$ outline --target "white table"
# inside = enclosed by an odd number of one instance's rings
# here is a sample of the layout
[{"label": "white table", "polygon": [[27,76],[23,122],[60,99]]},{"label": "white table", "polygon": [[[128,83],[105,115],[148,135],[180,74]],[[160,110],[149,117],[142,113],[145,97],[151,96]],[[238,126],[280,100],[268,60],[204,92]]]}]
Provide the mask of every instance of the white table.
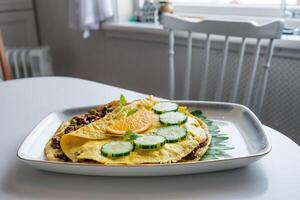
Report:
[{"label": "white table", "polygon": [[59,77],[53,78],[36,78],[4,82],[0,83],[0,125],[1,129],[0,164],[0,199],[51,199],[55,198],[62,199],[120,199],[124,200],[135,199],[216,199],[266,199],[275,200],[290,199],[288,200],[300,199],[300,149],[298,145],[277,131],[267,127],[264,128],[272,142],[273,149],[266,157],[247,167],[228,171],[184,176],[135,178],[98,177],[58,174],[37,170],[19,161],[16,156],[16,152],[23,139],[36,124],[45,116],[52,111],[64,108],[100,104],[113,99],[118,99],[120,94],[124,94],[129,99],[146,96],[142,94],[118,88],[79,79]]}]

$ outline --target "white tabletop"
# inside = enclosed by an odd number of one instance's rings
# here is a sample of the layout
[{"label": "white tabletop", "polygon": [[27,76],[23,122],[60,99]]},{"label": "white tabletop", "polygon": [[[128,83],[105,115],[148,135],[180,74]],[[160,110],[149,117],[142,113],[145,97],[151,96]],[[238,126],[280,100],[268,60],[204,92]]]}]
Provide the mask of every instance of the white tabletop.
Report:
[{"label": "white tabletop", "polygon": [[4,82],[0,83],[0,116],[1,138],[0,155],[1,159],[0,170],[0,199],[55,199],[125,199],[211,199],[215,200],[236,199],[300,199],[300,149],[298,145],[280,133],[270,128],[264,127],[270,139],[273,147],[271,153],[264,158],[247,167],[228,171],[203,174],[167,177],[130,178],[104,177],[95,177],[59,174],[41,171],[33,168],[18,160],[15,153],[23,139],[36,124],[45,116],[52,111],[65,108],[92,105],[104,103],[113,99],[118,99],[120,94],[124,94],[129,99],[134,99],[145,95],[118,88],[79,79],[59,77],[50,78],[36,78]]}]

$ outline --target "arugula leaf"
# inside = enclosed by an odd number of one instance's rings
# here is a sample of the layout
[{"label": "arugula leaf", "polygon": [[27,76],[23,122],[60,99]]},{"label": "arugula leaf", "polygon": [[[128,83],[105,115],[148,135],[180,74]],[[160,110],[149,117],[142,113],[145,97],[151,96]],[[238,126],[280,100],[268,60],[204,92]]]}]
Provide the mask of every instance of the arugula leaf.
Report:
[{"label": "arugula leaf", "polygon": [[203,120],[203,121],[207,126],[211,126],[213,123],[213,121],[206,119]]},{"label": "arugula leaf", "polygon": [[204,161],[211,160],[215,160],[219,158],[215,155],[207,154],[206,154],[202,157],[202,159],[200,160]]},{"label": "arugula leaf", "polygon": [[221,155],[224,153],[220,150],[208,149],[206,153],[208,155]]},{"label": "arugula leaf", "polygon": [[224,142],[230,138],[228,137],[213,137],[211,143],[214,144],[219,144]]},{"label": "arugula leaf", "polygon": [[202,111],[200,110],[196,110],[192,112],[191,113],[191,114],[200,119],[208,126],[209,132],[212,136],[212,139],[208,149],[204,156],[203,156],[201,160],[212,160],[219,159],[220,156],[227,157],[231,157],[225,151],[234,149],[234,147],[228,147],[226,143],[226,142],[229,138],[229,135],[227,134],[220,134],[220,130],[218,126],[212,121],[206,118],[208,117],[204,116]]},{"label": "arugula leaf", "polygon": [[218,134],[212,137],[218,138],[222,138],[225,137],[229,138],[229,134]]},{"label": "arugula leaf", "polygon": [[206,153],[205,155],[209,155],[216,156],[218,159],[218,156],[226,157],[230,157],[231,156],[224,151],[222,150],[215,150],[209,149]]},{"label": "arugula leaf", "polygon": [[209,131],[214,132],[219,132],[219,127],[213,124],[209,126],[208,125]]},{"label": "arugula leaf", "polygon": [[200,110],[194,110],[196,111],[192,111],[191,114],[197,117],[202,116],[203,112]]},{"label": "arugula leaf", "polygon": [[130,130],[126,131],[126,132],[123,136],[123,140],[128,141],[132,141],[141,136],[139,136],[139,135]]},{"label": "arugula leaf", "polygon": [[125,106],[127,102],[125,96],[124,95],[120,95],[119,104],[121,107]]},{"label": "arugula leaf", "polygon": [[136,108],[132,108],[132,109],[128,111],[127,116],[127,117],[131,115],[132,115],[138,111],[138,109]]},{"label": "arugula leaf", "polygon": [[216,146],[212,146],[208,149],[215,150],[230,150],[234,149],[234,147],[220,146],[214,145]]}]

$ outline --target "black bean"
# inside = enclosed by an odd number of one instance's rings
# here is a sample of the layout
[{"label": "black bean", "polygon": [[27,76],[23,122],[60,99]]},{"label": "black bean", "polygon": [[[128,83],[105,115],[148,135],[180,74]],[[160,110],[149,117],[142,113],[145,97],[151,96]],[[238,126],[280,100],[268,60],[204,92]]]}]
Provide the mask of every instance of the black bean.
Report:
[{"label": "black bean", "polygon": [[55,136],[52,138],[52,142],[51,146],[55,149],[61,149],[60,143],[60,139],[61,139],[59,136]]},{"label": "black bean", "polygon": [[59,152],[61,153],[56,154],[56,157],[63,160],[64,162],[68,162],[71,161],[63,152]]},{"label": "black bean", "polygon": [[72,125],[71,125],[67,127],[64,132],[66,134],[71,132],[75,130],[76,130],[76,126]]}]

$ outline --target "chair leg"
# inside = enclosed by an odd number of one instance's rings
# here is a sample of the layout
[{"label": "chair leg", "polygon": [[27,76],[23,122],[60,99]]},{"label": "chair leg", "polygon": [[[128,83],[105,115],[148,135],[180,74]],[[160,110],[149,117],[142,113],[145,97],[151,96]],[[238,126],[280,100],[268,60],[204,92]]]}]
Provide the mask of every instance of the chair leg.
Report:
[{"label": "chair leg", "polygon": [[8,61],[6,57],[4,49],[4,45],[1,33],[0,34],[0,65],[1,67],[4,80],[8,80],[12,79],[11,73]]}]

